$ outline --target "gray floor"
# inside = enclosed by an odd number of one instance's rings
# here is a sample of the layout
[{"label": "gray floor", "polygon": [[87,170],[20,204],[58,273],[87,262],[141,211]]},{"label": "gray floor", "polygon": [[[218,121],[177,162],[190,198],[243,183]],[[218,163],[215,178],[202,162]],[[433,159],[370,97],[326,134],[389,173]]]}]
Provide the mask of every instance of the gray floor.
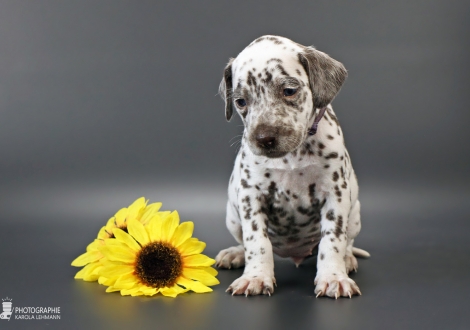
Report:
[{"label": "gray floor", "polygon": [[[17,188],[1,201],[0,262],[0,296],[12,298],[14,306],[60,306],[61,320],[0,320],[1,329],[38,329],[42,328],[73,329],[101,328],[218,329],[468,329],[470,301],[469,228],[468,191],[458,185],[435,187],[416,185],[365,184],[362,189],[363,229],[356,244],[371,252],[372,258],[359,260],[359,272],[352,275],[364,294],[350,299],[314,298],[315,259],[311,259],[296,269],[291,260],[277,258],[275,267],[278,286],[272,297],[233,297],[223,291],[243,270],[219,271],[220,284],[209,294],[185,294],[175,299],[160,297],[121,297],[118,293],[106,294],[102,285],[73,280],[76,269],[68,265],[95,235],[98,229],[117,208],[133,198],[133,191],[141,192],[154,201],[161,191],[151,192],[150,186],[134,184],[68,183],[54,185],[38,184],[36,191]],[[214,257],[218,250],[234,243],[223,224],[224,185],[204,186],[193,183],[189,186],[183,184],[159,188],[168,196],[167,208],[179,208],[182,220],[193,219],[196,224],[195,236],[208,243],[205,253]],[[105,196],[116,196],[111,203]]]}]

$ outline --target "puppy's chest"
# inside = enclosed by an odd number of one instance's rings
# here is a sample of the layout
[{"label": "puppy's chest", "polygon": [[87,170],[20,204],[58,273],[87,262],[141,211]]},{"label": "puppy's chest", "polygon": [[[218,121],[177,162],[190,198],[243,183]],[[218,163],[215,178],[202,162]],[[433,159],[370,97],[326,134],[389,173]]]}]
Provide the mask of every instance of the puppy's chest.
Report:
[{"label": "puppy's chest", "polygon": [[[320,235],[320,228],[321,210],[325,202],[325,193],[322,181],[322,176],[315,173],[315,169],[312,167],[293,170],[269,170],[269,178],[266,177],[259,186],[262,198],[262,204],[261,211],[268,217],[268,233],[274,248],[278,249],[277,253],[283,255],[283,254],[290,255],[308,254],[315,241],[319,241]],[[280,249],[287,253],[279,253]]]}]

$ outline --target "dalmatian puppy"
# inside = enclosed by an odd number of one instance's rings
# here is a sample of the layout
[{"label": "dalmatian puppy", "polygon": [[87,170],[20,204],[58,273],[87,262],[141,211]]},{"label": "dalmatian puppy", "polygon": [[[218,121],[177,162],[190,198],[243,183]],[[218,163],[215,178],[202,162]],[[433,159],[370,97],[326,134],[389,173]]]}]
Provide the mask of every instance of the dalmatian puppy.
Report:
[{"label": "dalmatian puppy", "polygon": [[369,257],[366,251],[353,247],[354,240],[361,228],[357,181],[338,120],[330,104],[340,89],[347,76],[347,71],[341,63],[312,47],[306,47],[280,36],[262,36],[247,46],[235,59],[231,59],[225,69],[219,91],[225,102],[226,119],[230,120],[235,109],[239,114],[245,126],[240,148],[229,183],[226,222],[229,231],[240,245],[221,250],[216,257],[216,265],[221,268],[232,268],[245,267],[243,275],[232,283],[227,290],[234,295],[243,294],[248,295],[273,294],[275,284],[273,254],[292,258],[297,266],[317,248],[317,274],[315,280],[315,292],[317,296],[346,297],[361,293],[355,282],[347,274],[359,267],[355,256]]}]

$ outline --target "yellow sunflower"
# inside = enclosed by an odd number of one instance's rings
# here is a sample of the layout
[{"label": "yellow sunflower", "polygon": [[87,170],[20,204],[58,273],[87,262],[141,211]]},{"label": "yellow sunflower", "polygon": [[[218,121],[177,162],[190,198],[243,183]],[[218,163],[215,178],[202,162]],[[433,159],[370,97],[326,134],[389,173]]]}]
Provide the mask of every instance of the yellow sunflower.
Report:
[{"label": "yellow sunflower", "polygon": [[175,297],[181,293],[191,290],[197,293],[203,293],[213,291],[209,286],[220,284],[216,277],[217,271],[211,267],[216,261],[200,253],[205,249],[206,244],[192,237],[194,222],[184,222],[179,224],[179,214],[175,211],[163,218],[155,215],[145,226],[134,218],[128,221],[128,233],[119,228],[113,228],[114,239],[105,239],[105,244],[97,248],[105,256],[100,261],[101,266],[97,272],[100,277],[99,283],[108,286],[106,292],[120,291],[121,295],[147,295],[151,296],[160,292],[163,296]]},{"label": "yellow sunflower", "polygon": [[110,218],[105,226],[101,228],[96,239],[86,247],[86,252],[78,257],[72,262],[72,266],[80,267],[85,266],[75,276],[76,279],[82,279],[86,281],[96,281],[99,277],[97,271],[102,265],[98,262],[103,256],[98,247],[104,244],[104,240],[110,238],[114,238],[113,228],[119,228],[126,232],[127,232],[127,224],[130,219],[134,219],[144,224],[148,223],[150,219],[156,215],[163,216],[170,214],[169,211],[159,212],[162,203],[154,203],[147,205],[148,201],[143,196],[135,201],[127,208],[120,209],[114,216]]}]

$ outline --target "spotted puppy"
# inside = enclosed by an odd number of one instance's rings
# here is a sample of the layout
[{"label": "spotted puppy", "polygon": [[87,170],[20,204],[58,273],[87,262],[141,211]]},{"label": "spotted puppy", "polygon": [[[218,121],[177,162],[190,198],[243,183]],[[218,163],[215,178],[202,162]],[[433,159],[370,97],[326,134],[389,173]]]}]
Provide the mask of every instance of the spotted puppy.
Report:
[{"label": "spotted puppy", "polygon": [[318,247],[317,269],[315,293],[319,296],[346,297],[361,293],[355,282],[347,276],[349,272],[357,269],[358,265],[355,255],[367,257],[367,252],[353,247],[354,240],[361,228],[357,181],[337,118],[330,104],[340,89],[347,76],[347,71],[341,63],[312,47],[306,47],[285,38],[276,36],[263,36],[254,41],[226,66],[220,88],[220,93],[225,101],[226,119],[230,120],[235,109],[241,117],[245,126],[240,148],[229,184],[226,224],[229,230],[240,245],[220,251],[216,258],[217,266],[223,268],[236,268],[245,266],[243,275],[232,283],[227,290],[235,294],[256,295],[273,293],[274,273],[273,252],[282,257],[291,257],[297,266]]}]

